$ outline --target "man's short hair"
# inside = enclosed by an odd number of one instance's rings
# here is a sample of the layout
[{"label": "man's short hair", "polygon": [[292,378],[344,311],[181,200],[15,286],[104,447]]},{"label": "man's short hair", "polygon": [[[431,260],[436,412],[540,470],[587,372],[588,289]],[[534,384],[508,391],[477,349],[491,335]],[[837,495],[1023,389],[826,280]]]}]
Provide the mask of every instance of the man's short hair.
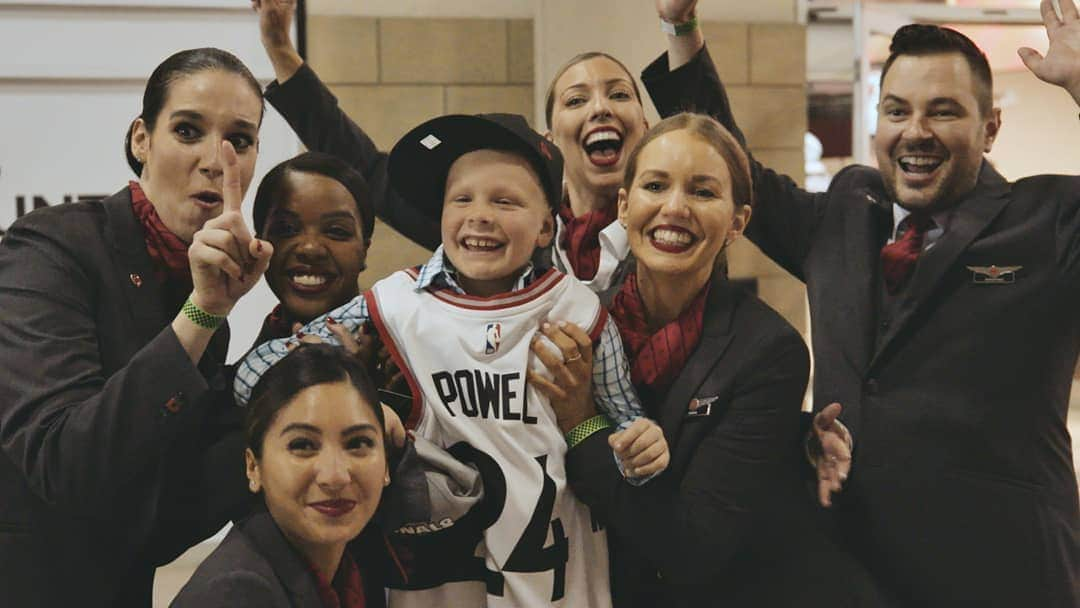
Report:
[{"label": "man's short hair", "polygon": [[953,29],[934,25],[913,24],[900,27],[893,36],[890,47],[890,54],[883,67],[881,75],[881,84],[883,85],[885,77],[893,63],[900,55],[920,56],[937,54],[960,53],[968,63],[977,86],[975,93],[981,114],[985,116],[989,114],[992,108],[992,75],[987,57],[970,38]]}]

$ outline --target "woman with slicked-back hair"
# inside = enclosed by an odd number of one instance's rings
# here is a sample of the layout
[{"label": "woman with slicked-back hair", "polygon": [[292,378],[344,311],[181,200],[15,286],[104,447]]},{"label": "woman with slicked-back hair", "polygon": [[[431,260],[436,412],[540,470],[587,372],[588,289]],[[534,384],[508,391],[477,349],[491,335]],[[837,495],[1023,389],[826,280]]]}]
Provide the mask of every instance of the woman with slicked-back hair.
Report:
[{"label": "woman with slicked-back hair", "polygon": [[23,607],[150,607],[155,570],[221,527],[231,516],[227,489],[234,488],[242,509],[244,481],[239,461],[235,470],[205,471],[221,432],[236,426],[222,377],[229,336],[225,318],[265,271],[272,252],[270,243],[252,237],[241,216],[240,203],[253,175],[263,108],[260,86],[242,62],[223,50],[204,48],[177,52],[159,65],[147,81],[141,112],[128,129],[124,151],[137,179],[102,201],[72,203],[37,210],[13,223],[0,247],[0,388],[0,604]]}]

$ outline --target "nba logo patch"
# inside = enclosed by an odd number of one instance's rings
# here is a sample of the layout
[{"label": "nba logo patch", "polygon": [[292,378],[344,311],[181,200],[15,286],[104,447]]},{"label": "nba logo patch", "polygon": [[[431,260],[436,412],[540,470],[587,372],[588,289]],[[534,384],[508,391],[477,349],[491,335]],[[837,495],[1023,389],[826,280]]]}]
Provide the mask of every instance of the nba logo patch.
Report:
[{"label": "nba logo patch", "polygon": [[496,322],[487,324],[485,335],[485,347],[484,352],[489,355],[497,353],[501,342],[501,323]]}]

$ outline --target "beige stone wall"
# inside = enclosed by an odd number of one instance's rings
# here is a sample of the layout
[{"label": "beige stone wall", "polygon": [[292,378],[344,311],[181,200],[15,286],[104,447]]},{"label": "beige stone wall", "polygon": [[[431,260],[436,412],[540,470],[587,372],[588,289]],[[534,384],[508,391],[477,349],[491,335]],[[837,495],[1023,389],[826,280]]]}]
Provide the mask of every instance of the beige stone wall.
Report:
[{"label": "beige stone wall", "polygon": [[[529,19],[432,18],[379,18],[332,14],[315,14],[308,17],[308,61],[339,99],[343,111],[366,130],[379,147],[387,150],[408,130],[427,119],[444,113],[514,112],[533,118],[533,21]],[[378,222],[364,278],[368,284],[400,268],[426,261],[430,253]]]},{"label": "beige stone wall", "polygon": [[[763,24],[708,22],[703,25],[708,48],[728,89],[735,116],[755,157],[765,165],[791,177],[801,183],[804,178],[803,134],[807,123],[807,104],[805,90],[805,26],[793,23]],[[806,335],[808,329],[805,288],[800,282],[763,255],[754,245],[743,239],[731,248],[730,267],[732,277],[757,277],[761,297]]]},{"label": "beige stone wall", "polygon": [[[577,2],[547,1],[536,18],[545,22],[542,58],[549,65],[540,70],[534,59],[534,19],[376,17],[344,14],[313,14],[308,21],[309,61],[337,95],[347,113],[370,133],[379,146],[388,149],[401,134],[429,117],[448,112],[507,111],[533,116],[547,88],[539,73],[555,70],[566,58],[587,47],[607,50],[626,59],[632,70],[638,70],[663,50],[664,41],[646,7],[633,7],[646,15],[628,15],[623,25],[583,39],[572,35],[571,20],[586,25],[590,18]],[[805,26],[792,19],[770,23],[751,16],[739,22],[709,20],[702,23],[710,51],[729,90],[735,114],[755,156],[763,163],[802,182],[803,176],[803,134],[806,128],[805,60]],[[804,333],[808,330],[804,289],[800,283],[771,262],[747,242],[738,242],[731,251],[732,276],[758,278],[760,295]],[[366,276],[369,283],[396,269],[426,260],[427,253],[380,223],[377,229]],[[786,6],[776,15],[764,15],[770,19],[790,13]],[[553,36],[556,25],[568,34],[562,37]],[[542,116],[536,115],[533,126],[542,129]],[[641,37],[628,29],[632,26],[641,30]]]}]

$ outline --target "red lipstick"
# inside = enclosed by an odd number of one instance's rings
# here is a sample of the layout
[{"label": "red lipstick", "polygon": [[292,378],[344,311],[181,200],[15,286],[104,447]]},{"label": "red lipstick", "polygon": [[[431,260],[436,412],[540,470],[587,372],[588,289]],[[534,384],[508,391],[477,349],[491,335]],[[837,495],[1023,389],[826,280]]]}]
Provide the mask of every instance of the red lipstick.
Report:
[{"label": "red lipstick", "polygon": [[340,517],[350,512],[357,505],[356,501],[345,499],[332,499],[313,503],[309,503],[309,506],[324,515],[332,517]]}]

